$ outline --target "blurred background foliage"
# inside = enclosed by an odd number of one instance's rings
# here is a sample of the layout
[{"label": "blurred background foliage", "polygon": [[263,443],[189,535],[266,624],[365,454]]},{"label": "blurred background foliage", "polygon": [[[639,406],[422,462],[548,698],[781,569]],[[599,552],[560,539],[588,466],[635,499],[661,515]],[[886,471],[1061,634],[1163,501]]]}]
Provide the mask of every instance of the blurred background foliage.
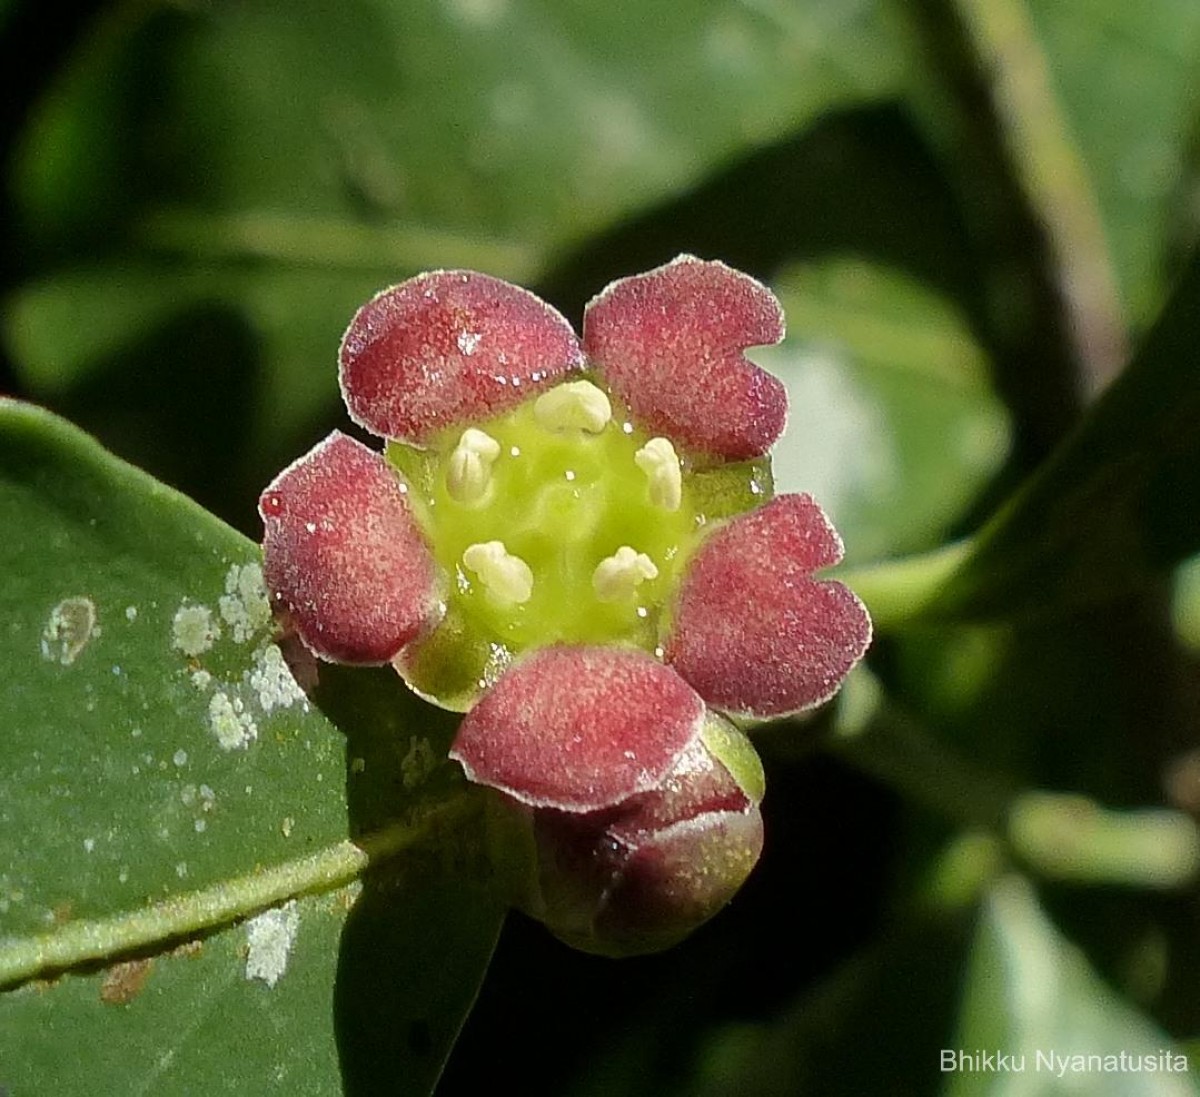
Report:
[{"label": "blurred background foliage", "polygon": [[[1150,1051],[1200,1035],[1200,904],[1185,871],[1146,871],[1162,832],[1105,811],[1154,806],[1200,811],[1200,565],[1183,563],[1199,549],[1200,281],[1193,256],[1200,213],[1200,6],[1189,0],[739,0],[191,0],[77,4],[0,2],[0,137],[3,141],[2,389],[71,418],[109,447],[257,539],[256,495],[276,471],[345,419],[336,394],[335,348],[353,309],[375,290],[426,268],[468,266],[529,285],[573,318],[606,282],[688,251],[751,271],[779,292],[790,320],[786,343],[752,355],[786,381],[793,411],[775,466],[781,489],[811,491],[829,510],[866,585],[879,561],[932,551],[978,529],[1036,471],[1036,489],[974,545],[936,612],[917,615],[891,570],[882,573],[895,597],[865,675],[818,721],[763,730],[769,781],[766,858],[733,907],[678,950],[618,964],[573,954],[514,917],[439,1091],[457,1095],[504,1082],[525,1094],[937,1093],[939,1048]],[[1089,796],[1050,807],[1051,846],[1081,842],[1063,867],[1009,826],[1022,789]],[[1090,1077],[1088,1093],[1193,1093],[1186,1076]],[[955,1075],[950,1093],[990,1093],[996,1078]],[[1051,1079],[1007,1078],[1005,1092],[1054,1093]],[[406,1092],[383,1071],[362,1091]],[[1140,369],[1101,396],[1133,355]]]}]

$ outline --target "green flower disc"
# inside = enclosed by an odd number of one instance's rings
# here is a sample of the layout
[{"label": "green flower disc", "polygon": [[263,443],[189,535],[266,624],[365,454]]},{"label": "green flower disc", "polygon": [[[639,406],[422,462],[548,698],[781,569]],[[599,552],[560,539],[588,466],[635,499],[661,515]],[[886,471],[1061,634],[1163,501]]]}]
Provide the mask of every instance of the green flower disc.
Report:
[{"label": "green flower disc", "polygon": [[[473,426],[499,443],[499,454],[490,465],[487,487],[476,500],[459,501],[450,492],[452,456],[465,430],[461,426],[448,432],[426,450],[393,441],[387,446],[387,459],[405,475],[412,510],[448,580],[445,619],[432,636],[404,652],[398,667],[415,689],[446,707],[465,710],[519,652],[554,644],[616,644],[656,652],[668,626],[669,603],[692,553],[713,523],[765,503],[772,494],[769,458],[698,468],[683,454],[681,504],[673,511],[651,501],[648,477],[634,457],[649,440],[613,399],[613,416],[598,434],[578,429],[547,430],[537,419],[532,399],[510,412]],[[526,601],[503,597],[463,559],[470,546],[498,542],[527,565],[534,581]],[[599,598],[594,583],[597,567],[625,546],[649,558],[657,572],[617,598]]]}]

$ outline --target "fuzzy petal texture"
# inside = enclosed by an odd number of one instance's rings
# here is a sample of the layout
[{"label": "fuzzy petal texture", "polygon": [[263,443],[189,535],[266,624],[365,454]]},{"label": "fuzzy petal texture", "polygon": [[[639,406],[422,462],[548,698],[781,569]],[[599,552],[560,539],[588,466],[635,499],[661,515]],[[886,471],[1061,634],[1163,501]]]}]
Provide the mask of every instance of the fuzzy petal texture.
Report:
[{"label": "fuzzy petal texture", "polygon": [[705,716],[704,702],[676,673],[647,654],[623,649],[557,646],[538,650],[506,671],[461,724],[449,755],[460,762],[470,780],[496,789],[531,807],[548,807],[567,812],[588,812],[615,805],[638,793],[655,788],[701,731]]},{"label": "fuzzy petal texture", "polygon": [[388,662],[408,643],[433,629],[443,612],[437,566],[409,510],[399,475],[375,452],[336,430],[317,446],[282,472],[262,494],[258,507],[264,523],[264,577],[278,607],[284,610],[304,643],[319,656],[337,662],[372,664]]},{"label": "fuzzy petal texture", "polygon": [[757,510],[737,518],[706,541],[691,562],[677,598],[665,658],[714,708],[755,717],[777,716],[810,708],[830,698],[869,646],[872,630],[869,616],[859,599],[840,582],[813,580],[812,572],[841,561],[841,540],[818,505],[807,494],[781,496]]},{"label": "fuzzy petal texture", "polygon": [[561,314],[529,292],[504,281],[471,271],[441,271],[424,274],[381,292],[357,312],[343,338],[339,356],[341,390],[352,419],[379,436],[421,444],[447,428],[484,419],[514,407],[535,392],[583,364],[578,339]]},{"label": "fuzzy petal texture", "polygon": [[588,304],[584,324],[584,349],[589,360],[645,430],[665,436],[692,451],[735,461],[764,455],[784,429],[787,407],[786,391],[781,382],[747,360],[742,352],[749,347],[779,343],[785,331],[782,310],[772,292],[756,280],[725,265],[685,255],[653,271],[614,282]]}]

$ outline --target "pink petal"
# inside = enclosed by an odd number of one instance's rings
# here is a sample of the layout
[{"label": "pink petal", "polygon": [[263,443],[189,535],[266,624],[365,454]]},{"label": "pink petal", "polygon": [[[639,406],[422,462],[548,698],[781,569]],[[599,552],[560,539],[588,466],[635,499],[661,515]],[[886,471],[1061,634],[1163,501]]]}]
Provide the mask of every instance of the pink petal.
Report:
[{"label": "pink petal", "polygon": [[409,510],[401,478],[378,454],[336,430],[278,476],[260,497],[259,510],[265,525],[263,575],[275,601],[285,610],[304,643],[319,656],[338,662],[378,664],[391,660],[403,646],[433,628],[442,613],[436,565]]},{"label": "pink petal", "polygon": [[344,336],[339,354],[341,387],[351,418],[377,435],[421,443],[448,427],[488,418],[520,403],[534,390],[581,366],[582,356],[574,331],[558,312],[526,290],[489,276],[468,271],[440,271],[424,274],[380,293],[358,311]]},{"label": "pink petal", "polygon": [[868,613],[853,592],[836,581],[813,581],[811,572],[837,563],[842,557],[841,540],[817,504],[804,494],[780,496],[760,509],[737,518],[703,544],[689,565],[676,603],[673,631],[666,648],[666,660],[715,708],[764,718],[802,710],[829,699],[869,645],[872,631]]},{"label": "pink petal", "polygon": [[501,790],[524,804],[573,812],[591,811],[620,803],[632,795],[654,788],[700,731],[706,711],[702,700],[676,673],[647,654],[631,650],[559,646],[537,651],[506,672],[461,723],[450,756],[460,761],[470,780]]},{"label": "pink petal", "polygon": [[733,460],[751,458],[765,454],[784,429],[787,405],[785,386],[743,357],[745,348],[778,343],[784,336],[784,322],[780,305],[770,290],[752,278],[721,264],[685,255],[650,272],[614,282],[588,304],[584,325],[584,347],[587,357],[647,431],[663,435],[692,450]]}]

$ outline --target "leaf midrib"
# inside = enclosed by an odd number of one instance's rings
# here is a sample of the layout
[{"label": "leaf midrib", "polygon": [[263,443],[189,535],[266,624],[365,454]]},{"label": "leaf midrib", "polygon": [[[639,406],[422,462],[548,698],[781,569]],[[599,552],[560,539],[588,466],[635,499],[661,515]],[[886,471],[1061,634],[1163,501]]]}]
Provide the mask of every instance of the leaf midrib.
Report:
[{"label": "leaf midrib", "polygon": [[445,826],[463,826],[477,810],[478,802],[468,791],[354,841],[347,839],[306,855],[135,909],[102,918],[72,920],[46,933],[10,939],[0,944],[0,989],[10,989],[25,981],[136,952],[142,952],[238,921],[294,898],[336,890],[359,878],[367,868],[420,846],[444,831]]}]

